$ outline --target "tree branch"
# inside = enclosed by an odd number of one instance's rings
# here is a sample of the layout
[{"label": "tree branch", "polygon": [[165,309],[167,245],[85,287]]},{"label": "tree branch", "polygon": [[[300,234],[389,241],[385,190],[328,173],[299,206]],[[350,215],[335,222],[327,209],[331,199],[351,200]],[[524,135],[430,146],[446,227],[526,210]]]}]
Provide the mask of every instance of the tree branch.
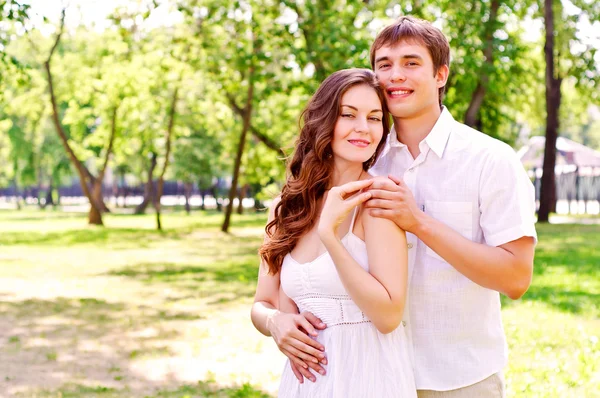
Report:
[{"label": "tree branch", "polygon": [[103,181],[104,176],[106,171],[110,155],[112,153],[116,132],[117,114],[118,106],[114,106],[112,114],[111,131],[109,139],[109,143],[105,155],[102,168],[101,169],[98,176],[98,180]]},{"label": "tree branch", "polygon": [[[256,137],[259,141],[266,145],[268,148],[273,150],[282,154],[284,158],[288,156],[287,155],[280,145],[272,139],[256,129],[254,126],[250,125],[249,128],[252,135]],[[236,113],[243,118],[245,115],[245,111],[238,105],[233,97],[230,93],[226,93],[226,96],[229,102],[232,109]]]}]

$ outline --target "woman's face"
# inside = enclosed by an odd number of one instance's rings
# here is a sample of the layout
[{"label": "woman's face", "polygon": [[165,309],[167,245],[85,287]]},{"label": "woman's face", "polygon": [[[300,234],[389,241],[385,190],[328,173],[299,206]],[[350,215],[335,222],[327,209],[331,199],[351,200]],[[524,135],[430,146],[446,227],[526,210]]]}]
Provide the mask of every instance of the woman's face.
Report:
[{"label": "woman's face", "polygon": [[370,159],[375,152],[383,134],[383,125],[382,120],[383,114],[382,105],[375,90],[367,85],[358,85],[347,90],[342,96],[338,119],[335,125],[333,137],[331,144],[333,155],[336,161],[344,161],[354,163],[363,163]]}]

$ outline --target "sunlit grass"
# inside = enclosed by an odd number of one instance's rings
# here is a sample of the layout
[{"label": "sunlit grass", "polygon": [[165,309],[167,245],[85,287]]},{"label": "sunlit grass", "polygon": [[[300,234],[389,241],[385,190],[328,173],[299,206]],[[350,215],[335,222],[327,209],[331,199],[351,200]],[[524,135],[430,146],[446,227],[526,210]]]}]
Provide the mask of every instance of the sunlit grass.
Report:
[{"label": "sunlit grass", "polygon": [[[104,227],[87,227],[85,215],[33,211],[0,213],[0,315],[0,363],[10,364],[0,382],[0,389],[24,397],[265,397],[274,392],[283,361],[273,342],[254,331],[248,315],[257,276],[257,249],[262,239],[265,214],[235,215],[230,235],[220,232],[221,213],[170,213],[163,215],[164,232],[155,231],[154,216],[106,215]],[[521,301],[503,300],[503,318],[510,348],[509,365],[506,370],[508,397],[595,397],[600,390],[600,269],[600,226],[584,225],[538,225],[540,243],[537,248],[533,284]]]}]

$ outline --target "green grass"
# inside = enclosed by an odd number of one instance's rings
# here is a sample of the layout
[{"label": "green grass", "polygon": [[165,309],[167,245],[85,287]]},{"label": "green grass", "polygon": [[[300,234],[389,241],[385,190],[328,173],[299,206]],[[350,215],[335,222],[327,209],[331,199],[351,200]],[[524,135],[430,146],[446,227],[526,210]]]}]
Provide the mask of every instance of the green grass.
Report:
[{"label": "green grass", "polygon": [[529,290],[521,300],[511,301],[503,297],[503,314],[510,350],[510,359],[507,373],[511,397],[600,397],[600,345],[598,341],[600,337],[600,225],[537,225],[539,240],[536,252],[533,282]]},{"label": "green grass", "polygon": [[[266,215],[262,214],[235,215],[230,235],[220,232],[221,213],[165,213],[162,232],[155,231],[154,215],[137,216],[116,214],[105,216],[106,227],[88,227],[83,214],[29,211],[0,211],[0,340],[0,396],[47,397],[267,397],[275,392],[283,360],[272,341],[255,332],[249,320],[249,309],[255,286],[257,270],[257,249],[261,242]],[[600,397],[600,249],[600,225],[540,225],[533,284],[524,298],[514,301],[503,298],[503,318],[510,348],[510,359],[506,374],[508,397]]]}]

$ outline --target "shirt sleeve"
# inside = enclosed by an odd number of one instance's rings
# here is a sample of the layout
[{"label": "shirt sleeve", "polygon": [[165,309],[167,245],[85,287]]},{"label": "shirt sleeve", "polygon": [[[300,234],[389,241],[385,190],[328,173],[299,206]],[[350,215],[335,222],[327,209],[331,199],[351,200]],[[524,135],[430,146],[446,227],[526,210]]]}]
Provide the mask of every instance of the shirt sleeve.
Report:
[{"label": "shirt sleeve", "polygon": [[535,228],[535,189],[524,168],[513,149],[505,144],[501,144],[488,154],[489,155],[483,167],[480,182],[479,197],[480,223],[486,243],[492,246],[498,246],[525,236],[533,237],[537,244],[537,236]]}]

